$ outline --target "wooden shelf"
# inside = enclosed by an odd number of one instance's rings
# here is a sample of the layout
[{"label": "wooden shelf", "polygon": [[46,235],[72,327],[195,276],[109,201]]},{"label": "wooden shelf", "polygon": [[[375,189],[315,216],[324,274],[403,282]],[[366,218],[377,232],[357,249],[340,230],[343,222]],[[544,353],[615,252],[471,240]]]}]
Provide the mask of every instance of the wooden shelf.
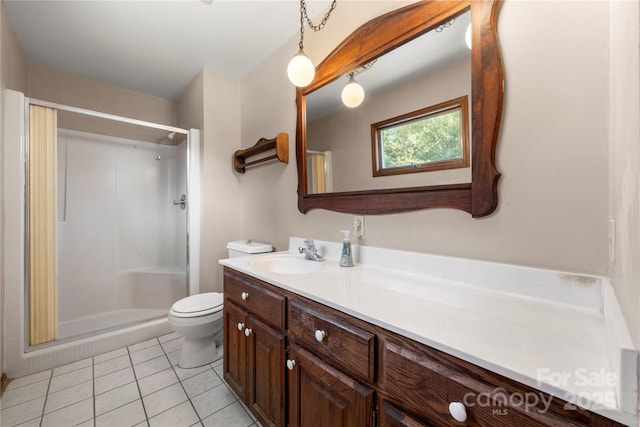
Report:
[{"label": "wooden shelf", "polygon": [[[234,169],[240,173],[245,173],[246,167],[262,163],[270,160],[277,159],[282,162],[288,163],[289,157],[289,141],[287,133],[279,133],[275,138],[271,139],[262,138],[252,147],[242,150],[237,150],[234,154]],[[275,154],[257,159],[250,162],[246,162],[246,159],[273,149],[275,149]]]}]

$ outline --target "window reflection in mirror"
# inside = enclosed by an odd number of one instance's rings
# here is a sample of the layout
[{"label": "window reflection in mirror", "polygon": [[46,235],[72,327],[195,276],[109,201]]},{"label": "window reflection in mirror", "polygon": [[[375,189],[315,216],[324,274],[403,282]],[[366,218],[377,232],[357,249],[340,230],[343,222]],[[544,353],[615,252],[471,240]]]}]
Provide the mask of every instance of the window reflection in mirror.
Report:
[{"label": "window reflection in mirror", "polygon": [[[431,31],[377,58],[374,64],[364,70],[357,70],[356,79],[366,92],[362,105],[352,109],[345,107],[341,99],[341,92],[348,81],[349,71],[342,77],[306,95],[306,149],[320,152],[331,151],[333,155],[332,181],[333,187],[325,193],[464,183],[471,182],[471,168],[465,167],[430,171],[424,174],[372,174],[371,137],[371,124],[375,123],[448,100],[466,96],[471,97],[471,52],[465,42],[465,33],[470,21],[470,13],[466,11],[441,31]],[[463,114],[467,121],[466,125],[469,130],[470,113]],[[316,193],[309,184],[308,193]],[[308,169],[307,179],[309,183],[311,169]]]},{"label": "window reflection in mirror", "polygon": [[464,168],[469,166],[468,132],[467,127],[468,119],[468,96],[458,98],[385,120],[371,125],[373,176],[395,175],[458,168]]}]

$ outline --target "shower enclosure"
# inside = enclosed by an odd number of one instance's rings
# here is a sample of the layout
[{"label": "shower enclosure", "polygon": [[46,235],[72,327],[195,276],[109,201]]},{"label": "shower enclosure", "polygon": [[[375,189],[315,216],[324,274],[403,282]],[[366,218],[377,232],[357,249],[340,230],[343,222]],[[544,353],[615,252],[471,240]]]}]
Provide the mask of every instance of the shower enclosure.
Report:
[{"label": "shower enclosure", "polygon": [[[170,145],[58,129],[57,188],[58,340],[165,316],[174,301],[187,296],[187,248],[186,244],[187,216],[182,203],[172,204],[187,193],[186,141]],[[166,141],[175,142],[167,137]]]},{"label": "shower enclosure", "polygon": [[[5,99],[5,157],[6,161],[5,184],[5,212],[7,227],[14,225],[17,230],[4,238],[21,250],[5,274],[7,308],[6,336],[8,341],[6,361],[8,375],[18,376],[93,355],[168,332],[167,313],[175,301],[198,291],[199,217],[198,131],[157,124],[26,98],[17,92],[7,91]],[[38,123],[39,114],[47,114],[49,125]],[[10,205],[6,201],[13,197],[24,202]],[[20,281],[6,279],[12,275]],[[8,123],[23,123],[17,127]]]}]

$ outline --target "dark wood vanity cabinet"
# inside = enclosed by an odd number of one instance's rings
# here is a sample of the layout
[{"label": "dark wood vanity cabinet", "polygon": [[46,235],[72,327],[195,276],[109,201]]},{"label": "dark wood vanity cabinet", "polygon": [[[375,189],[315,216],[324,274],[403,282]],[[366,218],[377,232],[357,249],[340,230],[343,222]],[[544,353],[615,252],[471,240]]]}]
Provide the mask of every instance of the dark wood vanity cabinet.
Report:
[{"label": "dark wood vanity cabinet", "polygon": [[293,343],[289,350],[289,358],[287,362],[290,368],[289,373],[289,427],[374,427],[374,390],[370,387],[366,386],[325,362],[318,357]]},{"label": "dark wood vanity cabinet", "polygon": [[[224,346],[224,377],[228,384],[247,405],[263,425],[301,427],[369,427],[468,426],[472,427],[583,426],[601,427],[621,425],[611,420],[581,408],[567,409],[567,402],[549,395],[407,338],[233,270],[225,267]],[[463,410],[466,420],[455,421],[450,406],[453,402],[454,409]]]},{"label": "dark wood vanity cabinet", "polygon": [[285,321],[285,297],[254,284],[248,277],[235,274],[225,270],[224,339],[224,378],[232,389],[252,411],[263,426],[285,426],[285,355],[286,337],[284,329]]}]

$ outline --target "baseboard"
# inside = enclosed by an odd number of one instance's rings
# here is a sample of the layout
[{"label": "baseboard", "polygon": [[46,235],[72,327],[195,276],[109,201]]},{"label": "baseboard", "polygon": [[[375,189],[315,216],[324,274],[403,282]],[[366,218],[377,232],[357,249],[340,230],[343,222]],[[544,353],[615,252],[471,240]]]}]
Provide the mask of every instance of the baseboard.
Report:
[{"label": "baseboard", "polygon": [[6,374],[4,373],[2,373],[0,381],[0,397],[2,396],[4,392],[10,381]]}]

